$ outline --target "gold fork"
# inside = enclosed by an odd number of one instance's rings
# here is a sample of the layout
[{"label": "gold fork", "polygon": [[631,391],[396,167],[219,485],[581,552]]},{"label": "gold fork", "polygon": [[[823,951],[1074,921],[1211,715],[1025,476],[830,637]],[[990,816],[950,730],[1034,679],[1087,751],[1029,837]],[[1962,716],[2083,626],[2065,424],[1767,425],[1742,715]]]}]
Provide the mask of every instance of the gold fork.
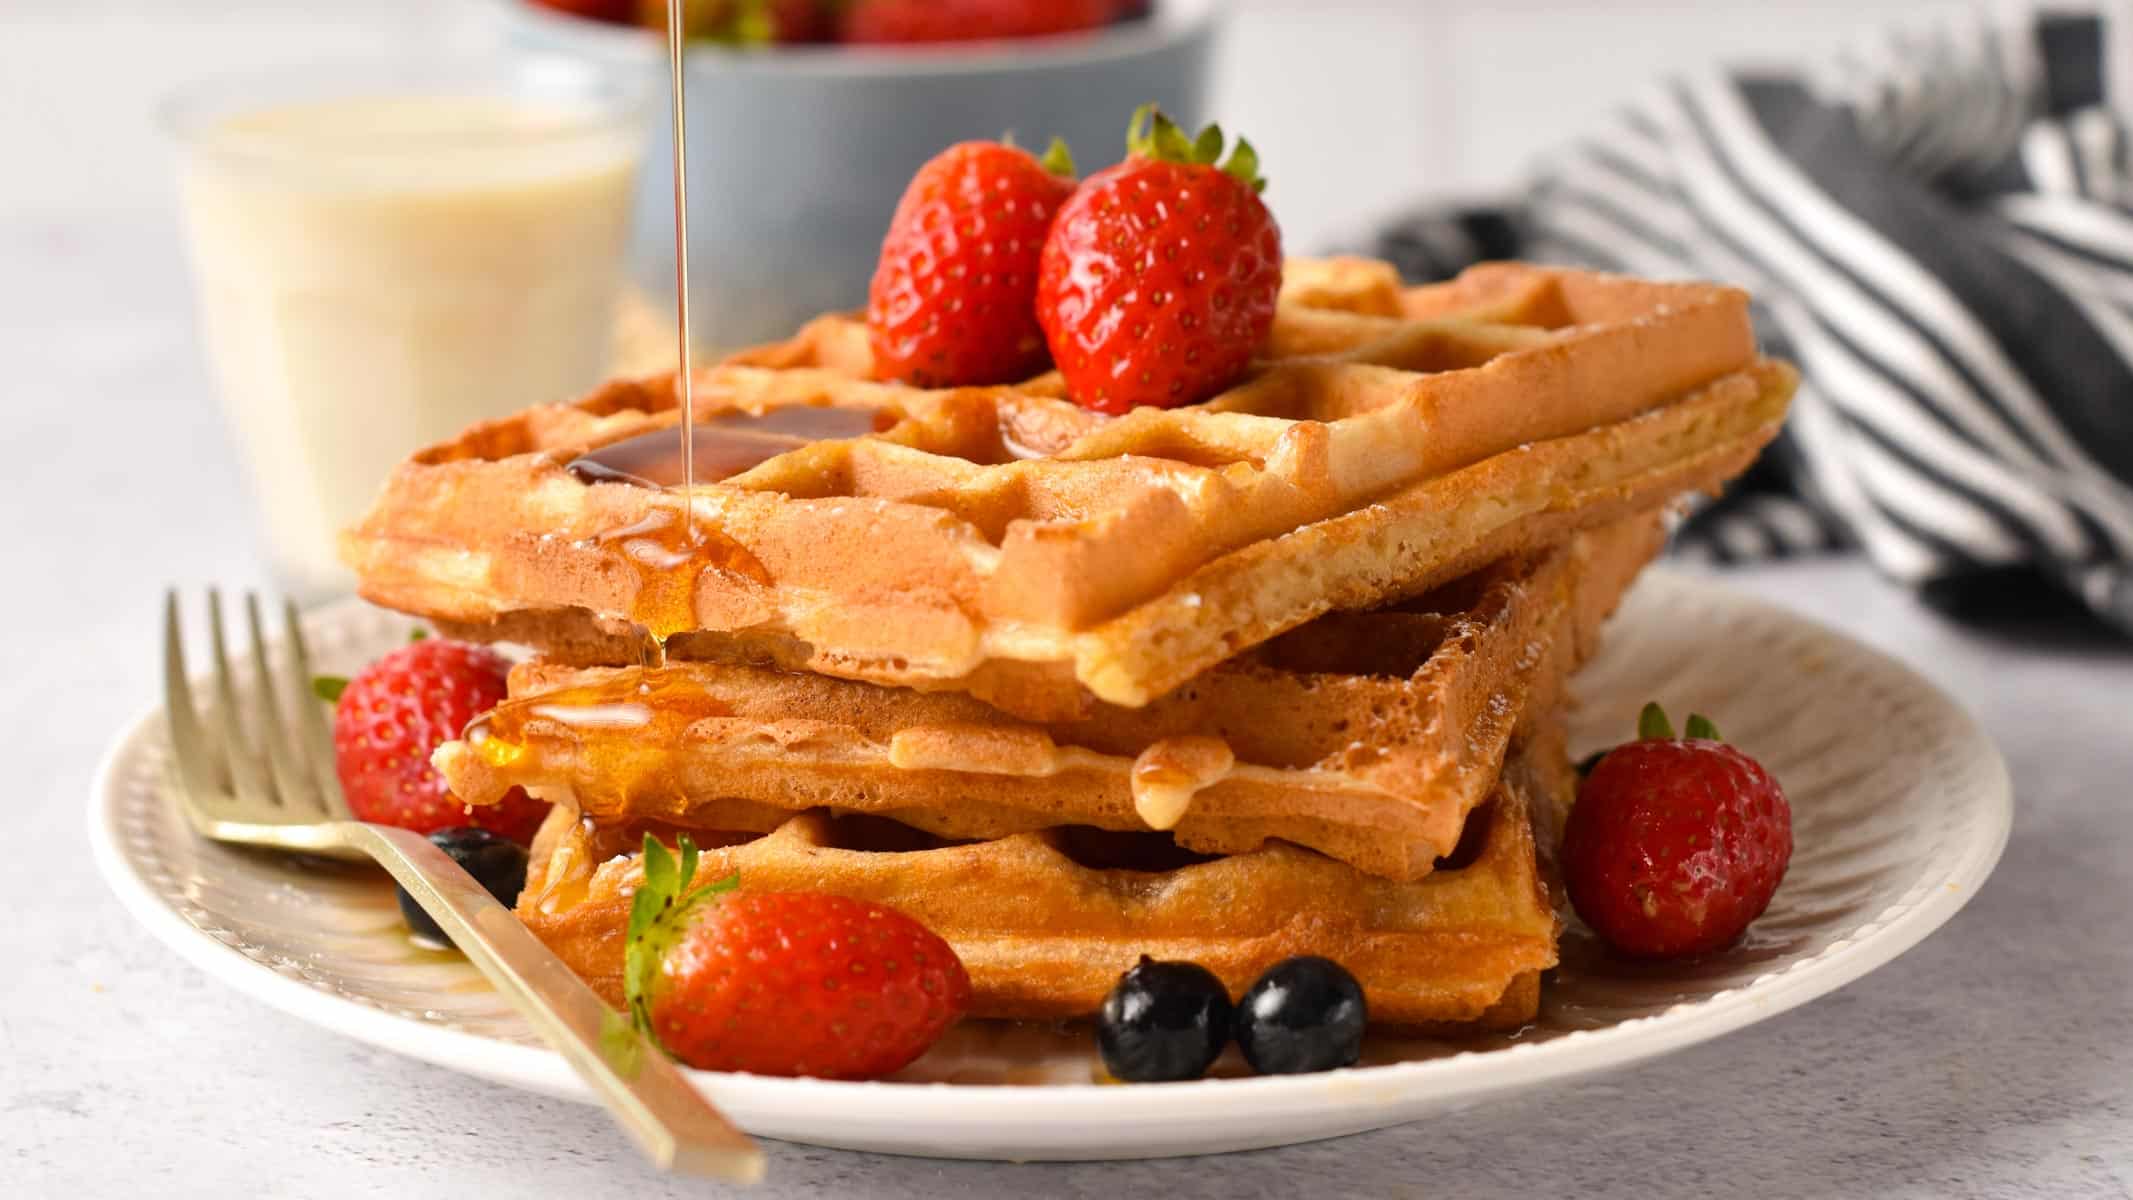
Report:
[{"label": "gold fork", "polygon": [[343,858],[375,860],[394,877],[539,1033],[598,1092],[617,1121],[658,1166],[744,1182],[759,1180],[765,1168],[761,1152],[690,1084],[671,1061],[589,988],[480,884],[421,833],[353,820],[339,786],[326,719],[311,691],[312,670],[294,606],[284,605],[286,656],[278,701],[257,596],[247,593],[245,605],[256,688],[249,706],[242,706],[227,653],[220,592],[208,593],[214,675],[207,720],[195,703],[182,644],[177,592],[166,595],[165,694],[178,794],[189,822],[201,835],[214,840]]}]

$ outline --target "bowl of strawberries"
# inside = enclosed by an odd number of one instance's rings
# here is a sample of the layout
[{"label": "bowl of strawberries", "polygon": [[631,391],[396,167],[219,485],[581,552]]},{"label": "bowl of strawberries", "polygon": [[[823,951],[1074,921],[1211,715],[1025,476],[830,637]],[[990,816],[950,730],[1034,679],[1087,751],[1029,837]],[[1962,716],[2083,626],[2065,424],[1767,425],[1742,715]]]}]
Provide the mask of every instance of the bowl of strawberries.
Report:
[{"label": "bowl of strawberries", "polygon": [[[684,5],[693,321],[698,341],[718,349],[776,337],[813,313],[861,306],[896,198],[918,167],[948,143],[1009,136],[1039,149],[1058,138],[1089,163],[1113,161],[1133,108],[1150,100],[1188,124],[1200,120],[1220,15],[1219,0],[678,0]],[[658,95],[667,91],[666,0],[503,0],[510,41],[520,49],[576,57],[637,76]],[[670,106],[653,103],[649,146],[639,190],[632,261],[640,281],[655,292],[672,290]]]}]

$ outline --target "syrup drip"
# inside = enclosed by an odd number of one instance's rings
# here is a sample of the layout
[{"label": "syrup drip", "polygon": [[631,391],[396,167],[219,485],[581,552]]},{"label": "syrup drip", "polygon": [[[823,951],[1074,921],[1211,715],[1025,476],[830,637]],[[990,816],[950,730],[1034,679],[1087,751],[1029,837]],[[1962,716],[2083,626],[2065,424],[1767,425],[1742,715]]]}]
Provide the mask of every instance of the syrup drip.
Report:
[{"label": "syrup drip", "polygon": [[769,570],[746,547],[714,529],[692,526],[669,510],[656,510],[638,521],[578,544],[585,549],[607,549],[636,575],[638,584],[628,615],[648,633],[648,643],[641,648],[644,666],[664,666],[666,638],[697,627],[695,595],[703,574],[709,570],[765,587],[773,581]]},{"label": "syrup drip", "polygon": [[[705,469],[697,478],[716,480],[732,477],[771,458],[820,440],[854,437],[875,431],[881,414],[873,408],[792,407],[757,415],[735,413],[696,423],[704,459],[693,466],[687,438],[677,458],[675,440],[659,430],[598,448],[567,464],[568,472],[585,484],[617,483],[656,489],[690,486],[691,470]],[[705,570],[767,587],[773,580],[765,565],[743,545],[714,528],[694,524],[692,506],[684,502],[679,522],[669,510],[655,511],[637,522],[581,542],[581,549],[608,549],[637,576],[638,586],[628,616],[647,633],[639,652],[644,667],[664,666],[667,637],[697,628],[695,594]]]},{"label": "syrup drip", "polygon": [[583,483],[625,483],[654,488],[689,487],[694,478],[713,483],[744,472],[769,459],[818,441],[862,436],[877,431],[879,410],[870,408],[794,407],[771,410],[761,416],[734,412],[695,423],[690,438],[697,453],[677,452],[676,440],[658,430],[598,448],[568,463],[567,470]]},{"label": "syrup drip", "polygon": [[1223,779],[1235,765],[1234,753],[1221,738],[1198,736],[1164,738],[1146,748],[1137,758],[1129,776],[1130,791],[1138,814],[1151,829],[1166,830],[1174,828],[1187,812],[1197,792]]},{"label": "syrup drip", "polygon": [[688,729],[700,721],[732,715],[732,708],[692,681],[687,672],[652,669],[615,675],[598,681],[506,701],[469,727],[464,739],[486,760],[502,769],[525,757],[529,747],[539,745],[549,752],[544,761],[567,763],[571,787],[587,817],[607,817],[631,812],[631,799],[665,780]]}]

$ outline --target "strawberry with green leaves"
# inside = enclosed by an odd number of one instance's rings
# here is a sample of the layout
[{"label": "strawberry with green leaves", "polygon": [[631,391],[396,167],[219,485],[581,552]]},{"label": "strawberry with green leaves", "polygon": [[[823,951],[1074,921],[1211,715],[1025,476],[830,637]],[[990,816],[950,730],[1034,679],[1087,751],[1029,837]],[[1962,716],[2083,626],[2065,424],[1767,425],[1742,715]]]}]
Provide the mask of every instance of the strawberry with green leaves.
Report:
[{"label": "strawberry with green leaves", "polygon": [[679,839],[680,862],[648,834],[643,855],[644,882],[633,899],[625,961],[624,989],[632,1019],[672,1055],[693,1068],[863,1080],[893,1073],[921,1055],[967,1009],[970,982],[960,961],[946,943],[910,917],[883,906],[829,894],[738,892],[738,876],[692,888],[699,854],[690,838]]},{"label": "strawberry with green leaves", "polygon": [[867,315],[876,376],[926,387],[968,386],[1014,382],[1041,372],[1047,363],[1045,341],[1033,309],[1040,253],[1054,214],[1073,190],[1073,163],[1064,143],[1055,139],[1042,159],[1006,142],[972,141],[951,146],[920,167],[904,192],[893,215],[870,286]]},{"label": "strawberry with green leaves", "polygon": [[1247,367],[1270,333],[1283,272],[1280,230],[1259,195],[1264,186],[1255,150],[1241,137],[1225,160],[1220,127],[1209,126],[1194,139],[1149,105],[1131,119],[1126,160],[1085,180],[1059,210],[1042,251],[1036,307],[1052,356],[1077,404],[1100,412],[1120,414],[1136,406],[1172,407],[1206,400],[1235,381]]},{"label": "strawberry with green leaves", "polygon": [[1640,718],[1638,739],[1616,747],[1597,760],[1581,785],[1564,832],[1560,864],[1574,909],[1611,947],[1632,957],[1668,959],[1715,951],[1733,943],[1768,906],[1785,873],[1793,846],[1789,803],[1777,781],[1754,759],[1725,742],[1710,719],[1692,714],[1681,738],[1657,703],[1647,705]]}]

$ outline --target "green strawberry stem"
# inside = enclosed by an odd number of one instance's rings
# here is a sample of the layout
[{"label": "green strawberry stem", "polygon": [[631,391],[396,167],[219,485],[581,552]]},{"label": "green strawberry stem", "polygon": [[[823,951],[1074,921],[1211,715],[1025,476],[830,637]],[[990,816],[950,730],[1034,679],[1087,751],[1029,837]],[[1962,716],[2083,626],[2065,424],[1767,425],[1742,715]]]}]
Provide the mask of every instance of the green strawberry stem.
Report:
[{"label": "green strawberry stem", "polygon": [[349,685],[349,677],[322,675],[314,677],[312,684],[313,695],[328,703],[337,703]]},{"label": "green strawberry stem", "polygon": [[1639,716],[1637,731],[1639,740],[1658,740],[1673,739],[1676,735],[1672,722],[1657,701],[1646,703]]},{"label": "green strawberry stem", "polygon": [[[1672,740],[1677,736],[1671,720],[1657,701],[1646,703],[1639,716],[1637,736],[1639,740]],[[1723,736],[1713,721],[1700,713],[1692,713],[1688,719],[1682,737],[1693,740],[1724,741]]]},{"label": "green strawberry stem", "polygon": [[1075,178],[1077,171],[1070,149],[1062,138],[1055,136],[1051,140],[1045,152],[1039,159],[1039,164],[1050,174],[1067,179]]},{"label": "green strawberry stem", "polygon": [[624,992],[631,1019],[642,1032],[653,1035],[649,1009],[651,985],[669,946],[685,927],[691,910],[739,886],[738,874],[690,890],[699,859],[699,850],[687,834],[679,836],[680,862],[653,836],[646,834],[642,860],[644,880],[633,899],[627,937],[624,979]]},{"label": "green strawberry stem", "polygon": [[[1048,173],[1054,176],[1071,180],[1076,177],[1077,169],[1069,147],[1062,138],[1054,135],[1043,154],[1037,158],[1039,165]],[[1012,149],[1021,149],[1013,131],[1009,130],[1000,137],[999,144]]]},{"label": "green strawberry stem", "polygon": [[[1129,157],[1189,165],[1214,166],[1221,157],[1225,138],[1218,124],[1210,124],[1191,138],[1154,104],[1145,104],[1136,109],[1128,124],[1127,145]],[[1265,189],[1266,181],[1259,173],[1260,164],[1256,151],[1246,139],[1239,137],[1228,158],[1218,168],[1257,192]]]}]

